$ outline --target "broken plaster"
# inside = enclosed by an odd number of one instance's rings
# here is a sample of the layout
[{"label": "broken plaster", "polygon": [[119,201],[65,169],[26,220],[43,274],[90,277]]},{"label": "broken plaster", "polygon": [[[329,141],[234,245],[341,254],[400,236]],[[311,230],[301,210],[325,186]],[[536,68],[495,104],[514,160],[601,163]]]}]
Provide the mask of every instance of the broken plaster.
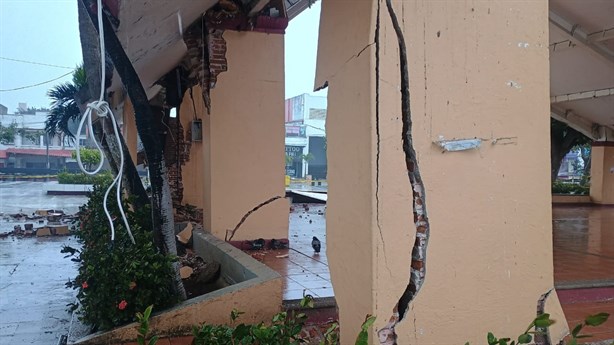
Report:
[{"label": "broken plaster", "polygon": [[399,49],[401,92],[401,107],[403,127],[402,134],[402,144],[413,197],[412,203],[414,224],[416,228],[416,238],[412,248],[409,283],[393,309],[393,313],[387,325],[378,331],[378,338],[381,345],[397,345],[397,336],[395,330],[396,325],[403,320],[409,310],[409,306],[419,291],[423,284],[426,273],[426,252],[430,230],[430,225],[428,220],[425,199],[425,190],[419,169],[416,151],[413,146],[411,110],[410,104],[409,78],[407,52],[405,38],[392,4],[390,0],[386,0],[387,9],[397,38]]},{"label": "broken plaster", "polygon": [[[549,331],[547,327],[541,327],[535,326],[535,330],[536,332],[534,337],[534,341],[536,345],[551,345],[551,340]],[[549,296],[554,289],[550,288],[548,291],[541,295],[537,302],[536,315],[537,316],[544,314],[545,310],[545,305],[547,297]]]}]

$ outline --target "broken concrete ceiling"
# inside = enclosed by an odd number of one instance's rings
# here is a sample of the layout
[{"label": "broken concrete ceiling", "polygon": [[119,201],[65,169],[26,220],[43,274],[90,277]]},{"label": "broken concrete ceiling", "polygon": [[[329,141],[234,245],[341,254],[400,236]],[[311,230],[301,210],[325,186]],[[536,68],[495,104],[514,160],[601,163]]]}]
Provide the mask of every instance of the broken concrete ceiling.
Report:
[{"label": "broken concrete ceiling", "polygon": [[550,64],[551,82],[550,87],[552,116],[567,123],[583,133],[597,140],[614,140],[614,2],[610,0],[577,1],[573,0],[551,0],[549,18],[550,40]]},{"label": "broken concrete ceiling", "polygon": [[[216,4],[219,0],[183,0],[163,1],[159,0],[127,1],[105,0],[107,7],[111,4],[119,7],[116,14],[119,24],[116,33],[150,97],[156,93],[151,90],[154,83],[169,71],[179,64],[187,51],[182,35],[186,28],[200,17],[203,13]],[[284,0],[289,19],[291,19],[309,7],[316,0]],[[240,0],[244,6],[252,8],[263,8],[270,0]],[[121,89],[121,81],[117,75],[113,79],[112,90]]]}]

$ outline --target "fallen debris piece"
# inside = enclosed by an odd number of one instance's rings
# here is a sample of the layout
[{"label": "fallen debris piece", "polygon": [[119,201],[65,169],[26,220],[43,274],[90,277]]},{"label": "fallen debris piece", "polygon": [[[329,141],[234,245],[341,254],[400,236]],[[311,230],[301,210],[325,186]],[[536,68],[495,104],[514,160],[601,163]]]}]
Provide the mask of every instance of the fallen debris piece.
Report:
[{"label": "fallen debris piece", "polygon": [[289,256],[289,254],[285,254],[281,255],[277,255],[276,258],[288,258]]},{"label": "fallen debris piece", "polygon": [[42,237],[51,236],[51,232],[49,228],[47,227],[41,227],[36,230],[36,236],[38,237]]},{"label": "fallen debris piece", "polygon": [[190,277],[193,274],[194,270],[194,269],[188,266],[184,266],[180,268],[180,275],[182,279],[186,279]]},{"label": "fallen debris piece", "polygon": [[176,235],[178,241],[185,245],[188,245],[192,237],[193,230],[193,226],[192,223],[187,223],[186,227],[180,233]]}]

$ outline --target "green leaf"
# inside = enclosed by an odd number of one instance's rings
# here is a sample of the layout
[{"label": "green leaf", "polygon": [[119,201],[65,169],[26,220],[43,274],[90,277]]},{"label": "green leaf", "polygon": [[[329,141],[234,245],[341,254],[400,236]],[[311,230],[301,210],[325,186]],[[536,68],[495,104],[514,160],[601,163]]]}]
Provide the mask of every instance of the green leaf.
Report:
[{"label": "green leaf", "polygon": [[536,327],[544,327],[546,328],[553,324],[555,321],[550,319],[550,314],[546,313],[537,317],[534,322]]},{"label": "green leaf", "polygon": [[300,302],[300,306],[303,308],[310,307],[308,308],[313,308],[314,306],[314,299],[312,295],[308,294],[302,298]]},{"label": "green leaf", "polygon": [[572,338],[567,345],[577,345],[577,340],[576,338]]},{"label": "green leaf", "polygon": [[361,331],[360,331],[356,340],[355,345],[369,345],[368,340],[368,331],[371,326],[372,326],[376,319],[376,317],[371,315],[367,315],[367,317],[361,326]]},{"label": "green leaf", "polygon": [[572,331],[572,335],[573,337],[577,337],[578,333],[579,334],[583,327],[583,324],[580,324],[576,325]]},{"label": "green leaf", "polygon": [[361,329],[365,331],[369,329],[374,323],[376,321],[376,317],[371,315],[368,315],[366,319],[361,326]]},{"label": "green leaf", "polygon": [[531,342],[532,341],[532,337],[530,334],[526,333],[521,335],[518,337],[518,344],[527,344]]},{"label": "green leaf", "polygon": [[154,345],[156,344],[158,340],[158,336],[153,336],[150,340],[148,344],[149,345]]},{"label": "green leaf", "polygon": [[242,312],[236,309],[232,309],[230,317],[232,321],[233,321],[237,320],[240,315],[244,314],[244,312]]},{"label": "green leaf", "polygon": [[609,317],[609,313],[601,313],[597,314],[588,316],[585,320],[585,324],[591,326],[598,326],[602,324],[607,321]]},{"label": "green leaf", "polygon": [[143,317],[144,320],[148,320],[151,314],[153,307],[153,305],[149,305],[144,312]]},{"label": "green leaf", "polygon": [[487,341],[489,345],[496,345],[498,343],[498,339],[496,338],[492,332],[488,332],[487,337]]}]

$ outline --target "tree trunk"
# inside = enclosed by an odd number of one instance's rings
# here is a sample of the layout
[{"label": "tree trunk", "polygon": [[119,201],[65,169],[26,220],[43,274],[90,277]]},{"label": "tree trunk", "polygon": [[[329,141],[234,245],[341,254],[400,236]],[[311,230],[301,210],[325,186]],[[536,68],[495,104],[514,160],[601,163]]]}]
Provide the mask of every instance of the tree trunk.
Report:
[{"label": "tree trunk", "polygon": [[[79,94],[89,99],[77,99],[77,102],[84,112],[83,104],[98,96],[100,92],[100,55],[97,31],[93,26],[86,9],[83,4],[79,0],[78,5],[79,26],[84,66],[86,72],[88,91]],[[127,193],[136,197],[133,206],[139,208],[149,204],[149,199],[139,176],[121,132],[119,132],[121,144],[125,159],[122,184],[126,189]],[[105,119],[105,124],[97,120],[93,125],[97,138],[102,138],[101,143],[102,148],[112,170],[115,175],[119,174],[120,159],[119,153],[113,132],[112,123],[109,119]],[[77,140],[78,140],[80,133],[77,133]]]},{"label": "tree trunk", "polygon": [[569,131],[561,138],[555,138],[555,134],[551,134],[551,181],[554,182],[557,178],[559,169],[564,158],[583,136],[582,134],[576,131]]},{"label": "tree trunk", "polygon": [[[105,45],[109,54],[126,89],[134,107],[137,129],[144,147],[149,167],[151,186],[152,223],[155,243],[162,253],[168,255],[177,255],[175,237],[172,201],[163,154],[163,148],[151,122],[154,117],[147,96],[139,78],[105,14],[103,12],[103,23],[105,35]],[[179,263],[174,263],[175,275],[173,281],[173,286],[177,295],[183,300],[187,297],[179,273]],[[85,7],[92,22],[97,31],[97,16],[90,0],[81,0]]]},{"label": "tree trunk", "polygon": [[560,154],[561,150],[561,143],[551,139],[551,180],[552,182],[556,181],[562,160],[565,156]]}]

